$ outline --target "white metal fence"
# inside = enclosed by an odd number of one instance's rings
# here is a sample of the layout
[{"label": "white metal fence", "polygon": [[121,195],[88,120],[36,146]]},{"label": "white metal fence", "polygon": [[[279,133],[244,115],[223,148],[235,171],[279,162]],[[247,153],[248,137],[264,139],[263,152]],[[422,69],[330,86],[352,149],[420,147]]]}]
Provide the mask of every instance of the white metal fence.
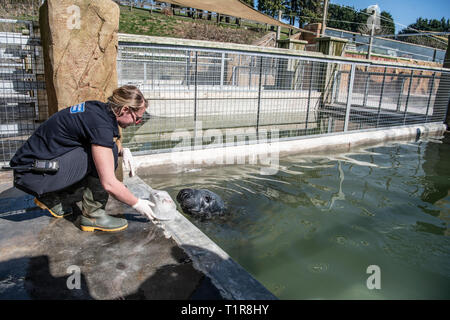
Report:
[{"label": "white metal fence", "polygon": [[[198,142],[196,136],[201,137],[210,130],[221,130],[225,142],[227,130],[240,130],[242,136],[239,143],[256,143],[260,130],[278,129],[280,139],[292,139],[320,134],[331,134],[352,130],[363,130],[432,122],[443,122],[448,105],[450,89],[450,74],[443,69],[402,66],[378,63],[373,64],[347,59],[328,59],[305,55],[297,56],[224,48],[220,49],[176,44],[167,44],[120,42],[118,64],[119,84],[138,84],[150,102],[146,120],[141,125],[125,130],[124,143],[134,151],[143,153],[168,151],[181,148],[190,149]],[[177,129],[192,133],[191,145],[181,144],[174,133]],[[213,141],[202,141],[204,147],[216,145]]]}]

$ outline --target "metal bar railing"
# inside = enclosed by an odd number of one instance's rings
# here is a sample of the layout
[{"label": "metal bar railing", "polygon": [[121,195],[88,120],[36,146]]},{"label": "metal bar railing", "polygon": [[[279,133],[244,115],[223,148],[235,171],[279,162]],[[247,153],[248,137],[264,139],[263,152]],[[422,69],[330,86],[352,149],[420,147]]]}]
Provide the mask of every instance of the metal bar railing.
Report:
[{"label": "metal bar railing", "polygon": [[379,125],[381,111],[383,95],[384,91],[386,76],[386,74],[387,68],[385,67],[383,75],[383,77],[381,89],[379,102],[377,116],[377,120],[376,127],[380,126]]},{"label": "metal bar railing", "polygon": [[400,91],[399,89],[399,93],[397,101],[397,107],[396,112],[399,112],[401,108],[401,103],[404,87],[405,79],[406,78],[402,77]]},{"label": "metal bar railing", "polygon": [[425,112],[426,116],[425,120],[427,123],[428,117],[428,115],[433,92],[435,79],[435,74],[433,74],[430,87],[430,92],[428,97],[426,113]]},{"label": "metal bar railing", "polygon": [[348,128],[350,116],[350,110],[352,102],[353,88],[354,79],[355,75],[355,64],[352,64],[351,67],[350,77],[349,80],[347,98],[347,102],[345,116],[344,128],[344,132],[348,131]]},{"label": "metal bar railing", "polygon": [[414,71],[411,71],[410,79],[409,83],[407,96],[406,100],[404,113],[403,120],[403,125],[407,124],[406,123],[406,119],[407,115],[408,105],[410,97],[411,90],[413,83],[412,84],[413,79],[413,75]]},{"label": "metal bar railing", "polygon": [[[122,70],[120,82],[139,82],[147,98],[151,101],[149,111],[152,117],[148,124],[129,132],[129,142],[134,151],[148,148],[149,140],[152,146],[149,151],[168,150],[174,144],[170,142],[170,133],[185,126],[188,131],[194,129],[195,137],[202,132],[197,132],[196,122],[202,121],[202,130],[236,128],[254,128],[258,134],[262,128],[278,128],[283,139],[310,135],[406,125],[412,121],[419,123],[439,120],[443,122],[442,106],[434,106],[435,102],[442,104],[442,98],[437,102],[435,89],[445,71],[428,68],[383,64],[373,64],[326,58],[286,55],[257,52],[244,52],[240,50],[160,45],[134,45],[129,43],[119,46],[119,51],[128,51],[119,62]],[[140,67],[133,55],[138,50],[141,57],[152,59],[151,67],[153,75],[150,79],[139,76]],[[180,55],[192,57],[184,60],[184,64],[180,64]],[[408,83],[407,94],[404,86]]]},{"label": "metal bar railing", "polygon": [[311,106],[311,97],[313,81],[312,82],[313,72],[313,62],[311,63],[310,74],[310,79],[308,91],[307,110],[306,114],[306,118],[305,131],[307,131],[308,127],[308,123],[310,110]]},{"label": "metal bar railing", "polygon": [[261,98],[262,80],[263,60],[263,59],[262,55],[259,59],[260,66],[259,67],[259,74],[258,93],[257,117],[256,126],[256,136],[258,140],[259,138],[259,126],[260,118],[261,102]]},{"label": "metal bar railing", "polygon": [[364,95],[363,106],[366,106],[367,102],[368,95],[369,89],[370,77],[370,73],[366,73],[367,77],[366,75],[365,86]]},{"label": "metal bar railing", "polygon": [[198,78],[198,52],[196,52],[195,55],[195,63],[194,82],[194,124],[197,120],[197,110],[198,100],[197,102],[198,88],[197,84]]}]

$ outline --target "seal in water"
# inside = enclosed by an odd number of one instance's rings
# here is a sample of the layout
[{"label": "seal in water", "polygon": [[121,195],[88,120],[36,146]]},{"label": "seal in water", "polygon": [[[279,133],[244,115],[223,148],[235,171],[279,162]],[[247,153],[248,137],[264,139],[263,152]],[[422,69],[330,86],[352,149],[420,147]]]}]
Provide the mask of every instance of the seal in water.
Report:
[{"label": "seal in water", "polygon": [[192,189],[188,188],[180,190],[176,198],[180,205],[184,213],[193,215],[197,217],[210,219],[213,216],[221,215],[224,214],[226,209],[223,200],[216,194],[206,189]]}]

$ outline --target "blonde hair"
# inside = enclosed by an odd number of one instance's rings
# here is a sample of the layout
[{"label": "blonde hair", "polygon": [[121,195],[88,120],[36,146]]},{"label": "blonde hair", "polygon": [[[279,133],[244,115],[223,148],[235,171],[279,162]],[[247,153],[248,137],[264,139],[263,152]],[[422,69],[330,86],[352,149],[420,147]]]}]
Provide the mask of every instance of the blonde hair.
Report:
[{"label": "blonde hair", "polygon": [[143,102],[145,102],[145,109],[148,105],[148,101],[145,98],[141,91],[135,86],[131,85],[124,85],[114,90],[111,96],[107,98],[107,103],[115,114],[120,115],[122,108],[126,105],[133,111],[138,111],[141,107]]}]

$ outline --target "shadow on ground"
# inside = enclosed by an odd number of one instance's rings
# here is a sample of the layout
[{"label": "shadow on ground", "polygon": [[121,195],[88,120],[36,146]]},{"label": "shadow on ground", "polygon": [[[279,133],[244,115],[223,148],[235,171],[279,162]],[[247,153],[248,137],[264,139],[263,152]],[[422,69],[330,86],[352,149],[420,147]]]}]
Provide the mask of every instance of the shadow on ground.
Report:
[{"label": "shadow on ground", "polygon": [[185,252],[171,239],[165,238],[163,231],[153,224],[132,212],[126,212],[121,204],[114,202],[107,204],[110,212],[126,217],[130,225],[126,230],[116,233],[89,233],[80,231],[78,223],[80,211],[76,206],[74,215],[61,219],[56,219],[34,205],[33,197],[12,188],[0,193],[0,299],[181,299],[222,299],[220,293],[207,276],[194,268],[193,263]]}]

